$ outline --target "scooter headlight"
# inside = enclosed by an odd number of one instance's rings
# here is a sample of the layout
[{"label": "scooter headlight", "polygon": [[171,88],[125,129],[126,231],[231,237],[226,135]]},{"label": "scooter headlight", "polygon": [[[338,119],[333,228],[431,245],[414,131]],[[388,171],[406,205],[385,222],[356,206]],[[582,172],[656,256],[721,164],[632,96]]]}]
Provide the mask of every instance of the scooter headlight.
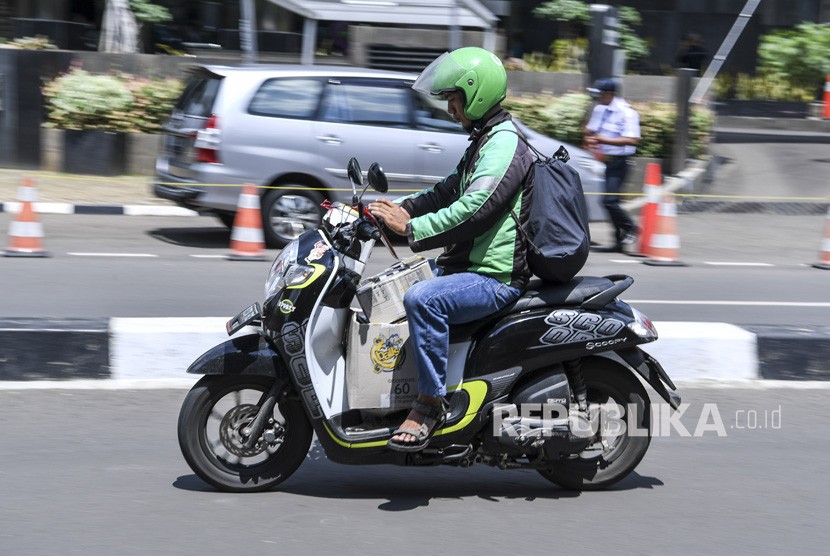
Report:
[{"label": "scooter headlight", "polygon": [[298,242],[295,240],[288,244],[277,257],[274,261],[265,284],[265,299],[268,299],[286,286],[284,279],[290,267],[296,263],[298,250]]}]

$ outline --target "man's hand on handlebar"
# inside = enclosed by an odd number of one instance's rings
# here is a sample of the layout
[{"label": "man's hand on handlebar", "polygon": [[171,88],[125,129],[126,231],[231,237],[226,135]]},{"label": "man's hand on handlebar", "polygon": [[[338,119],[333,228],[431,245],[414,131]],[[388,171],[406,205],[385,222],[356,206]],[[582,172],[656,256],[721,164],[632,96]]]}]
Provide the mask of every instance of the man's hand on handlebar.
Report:
[{"label": "man's hand on handlebar", "polygon": [[369,211],[376,217],[383,220],[384,224],[393,232],[402,236],[406,234],[406,226],[411,218],[407,211],[391,201],[384,199],[380,199],[368,204]]}]

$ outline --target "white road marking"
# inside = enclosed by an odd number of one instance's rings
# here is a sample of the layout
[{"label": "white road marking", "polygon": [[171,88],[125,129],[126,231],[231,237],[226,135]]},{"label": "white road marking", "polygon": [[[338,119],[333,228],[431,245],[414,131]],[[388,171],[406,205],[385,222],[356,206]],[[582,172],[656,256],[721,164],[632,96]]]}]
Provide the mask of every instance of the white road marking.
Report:
[{"label": "white road marking", "polygon": [[123,257],[146,258],[156,258],[159,256],[155,254],[135,253],[102,253],[80,252],[69,252],[68,255],[75,256],[100,257]]},{"label": "white road marking", "polygon": [[214,259],[226,259],[228,255],[219,255],[197,254],[191,254],[188,256],[193,258]]},{"label": "white road marking", "polygon": [[637,264],[642,262],[641,260],[623,259],[610,259],[609,262],[611,262],[621,264]]},{"label": "white road marking", "polygon": [[758,306],[781,307],[799,307],[830,308],[830,302],[797,302],[775,301],[728,301],[706,300],[634,300],[626,299],[625,302],[631,304],[655,304],[678,305],[710,305],[739,306]]},{"label": "white road marking", "polygon": [[703,264],[715,266],[737,266],[760,267],[772,267],[776,265],[769,263],[745,262],[704,262]]},{"label": "white road marking", "polygon": [[[202,375],[188,375],[181,378],[159,379],[88,379],[66,380],[8,381],[0,381],[0,390],[45,390],[49,389],[62,390],[120,390],[157,389],[190,389]],[[779,389],[814,390],[823,390],[830,389],[830,381],[806,381],[747,379],[740,380],[732,379],[715,380],[707,379],[696,380],[674,380],[680,394],[684,388],[723,388],[766,390]]]},{"label": "white road marking", "polygon": [[181,378],[161,379],[91,379],[57,380],[19,381],[0,381],[0,390],[35,390],[50,389],[83,390],[101,389],[108,390],[133,389],[168,389],[191,388],[202,375],[185,375]]}]

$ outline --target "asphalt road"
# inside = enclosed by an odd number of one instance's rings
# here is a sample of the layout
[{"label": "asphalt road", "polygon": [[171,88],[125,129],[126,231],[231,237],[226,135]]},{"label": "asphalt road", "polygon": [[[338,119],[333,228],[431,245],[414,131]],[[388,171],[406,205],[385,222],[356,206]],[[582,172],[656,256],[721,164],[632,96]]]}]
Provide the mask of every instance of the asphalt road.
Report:
[{"label": "asphalt road", "polygon": [[[669,435],[656,438],[636,472],[609,491],[578,494],[558,489],[533,471],[503,471],[477,466],[465,470],[446,467],[413,469],[390,466],[350,467],[327,462],[315,444],[305,463],[279,490],[247,495],[218,493],[194,476],[180,455],[176,439],[176,418],[185,390],[0,390],[0,451],[4,456],[0,472],[0,546],[4,555],[29,556],[82,554],[86,556],[257,554],[422,554],[428,552],[467,554],[521,554],[601,552],[619,554],[738,554],[823,553],[830,538],[825,521],[830,512],[830,494],[824,439],[829,426],[829,389],[789,389],[680,388],[688,408],[677,426],[661,420]],[[697,428],[702,416],[709,429]]]},{"label": "asphalt road", "polygon": [[[0,258],[0,291],[3,297],[0,315],[6,317],[98,317],[231,316],[261,297],[270,262],[227,262],[229,232],[210,217],[148,217],[44,214],[40,218],[45,230],[44,246],[53,256],[39,259]],[[830,305],[829,273],[808,266],[818,260],[824,216],[777,216],[757,214],[680,214],[677,223],[681,242],[680,259],[690,266],[676,268],[648,267],[641,260],[616,254],[592,253],[583,274],[602,275],[624,273],[635,277],[635,284],[623,295],[655,320],[728,322],[735,324],[768,324],[827,325]],[[378,247],[367,272],[376,273],[393,262],[391,256]],[[611,237],[607,223],[592,225],[593,239],[602,244]],[[0,230],[5,231],[11,216],[0,213]],[[412,254],[405,245],[396,244],[401,256]],[[269,259],[278,252],[267,250]]]}]

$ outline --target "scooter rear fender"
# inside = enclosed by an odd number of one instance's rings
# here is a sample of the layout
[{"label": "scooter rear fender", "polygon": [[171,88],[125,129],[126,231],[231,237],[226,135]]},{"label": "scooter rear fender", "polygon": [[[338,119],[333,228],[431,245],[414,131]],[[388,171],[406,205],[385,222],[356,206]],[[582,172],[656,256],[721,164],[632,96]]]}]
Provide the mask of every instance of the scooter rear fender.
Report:
[{"label": "scooter rear fender", "polygon": [[232,338],[210,349],[193,362],[186,371],[191,374],[218,375],[256,375],[267,376],[289,380],[288,372],[285,365],[280,356],[263,336],[257,333]]},{"label": "scooter rear fender", "polygon": [[[616,350],[617,354],[650,384],[654,389],[673,409],[677,409],[681,402],[681,398],[675,391],[676,387],[658,361],[639,347],[637,346],[631,348]],[[670,392],[666,387],[667,385],[671,390]]]}]

